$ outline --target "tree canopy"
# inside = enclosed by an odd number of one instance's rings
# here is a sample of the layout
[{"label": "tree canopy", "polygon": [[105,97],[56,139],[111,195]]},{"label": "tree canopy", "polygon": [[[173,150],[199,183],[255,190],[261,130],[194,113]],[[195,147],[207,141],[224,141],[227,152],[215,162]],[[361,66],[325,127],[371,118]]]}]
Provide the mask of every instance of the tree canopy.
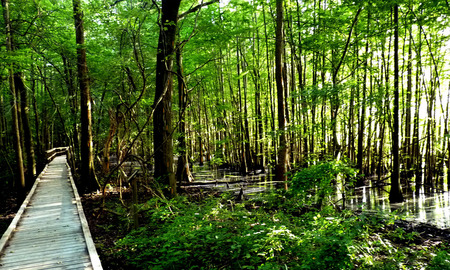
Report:
[{"label": "tree canopy", "polygon": [[[282,56],[280,64],[280,77],[283,87],[281,95],[276,92],[275,50],[277,38],[277,1],[242,1],[216,2],[181,1],[177,12],[169,1],[81,1],[86,43],[76,45],[73,1],[21,1],[9,0],[10,33],[6,30],[8,23],[4,16],[1,21],[1,59],[0,140],[2,169],[12,175],[17,162],[12,160],[13,104],[25,104],[17,107],[19,128],[24,153],[23,164],[34,163],[31,154],[42,167],[44,151],[54,146],[70,145],[75,151],[74,165],[80,161],[81,106],[79,85],[81,81],[77,75],[77,48],[85,48],[92,110],[93,154],[98,182],[101,186],[110,180],[109,159],[114,152],[119,164],[138,157],[152,172],[154,163],[163,185],[167,185],[163,171],[159,173],[161,155],[185,156],[184,166],[190,162],[208,163],[236,168],[244,174],[263,168],[274,168],[280,156],[276,154],[286,143],[287,158],[285,162],[288,170],[332,157],[345,157],[357,168],[362,176],[387,174],[395,166],[401,168],[401,172],[433,184],[431,179],[447,167],[450,152],[448,130],[448,3],[444,1],[336,1],[328,0],[300,1],[282,0]],[[158,90],[158,61],[165,61],[161,68],[170,78],[170,91]],[[23,82],[23,89],[12,93],[8,81],[8,68]],[[393,136],[399,136],[399,164],[392,164],[391,158]],[[279,104],[284,104],[285,128],[279,129]],[[161,151],[160,144],[173,143],[173,152]],[[168,23],[164,18],[171,11],[176,12],[175,21]],[[174,38],[161,45],[161,37],[167,37],[167,31],[172,32]],[[398,110],[399,128],[393,129],[395,110]],[[163,113],[169,113],[163,122],[152,124]],[[158,110],[158,97],[163,97],[165,109]],[[398,53],[398,75],[394,71],[395,53]],[[399,106],[394,105],[394,91],[399,93]],[[8,34],[12,43],[11,50],[6,49]],[[154,144],[163,129],[167,134]],[[393,19],[398,6],[398,23]],[[167,51],[167,42],[174,48]],[[285,143],[279,141],[280,136],[285,138]]]}]

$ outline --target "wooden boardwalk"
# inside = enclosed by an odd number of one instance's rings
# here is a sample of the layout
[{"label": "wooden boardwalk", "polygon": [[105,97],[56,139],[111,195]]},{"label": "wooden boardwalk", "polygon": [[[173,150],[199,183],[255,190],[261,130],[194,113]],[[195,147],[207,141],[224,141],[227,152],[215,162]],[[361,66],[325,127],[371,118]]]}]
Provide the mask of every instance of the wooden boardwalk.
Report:
[{"label": "wooden boardwalk", "polygon": [[102,267],[89,231],[78,194],[66,162],[66,156],[57,156],[47,166],[37,179],[33,187],[10,226],[0,240],[0,269],[15,269],[19,270],[32,269],[91,269],[95,270],[102,269]]}]

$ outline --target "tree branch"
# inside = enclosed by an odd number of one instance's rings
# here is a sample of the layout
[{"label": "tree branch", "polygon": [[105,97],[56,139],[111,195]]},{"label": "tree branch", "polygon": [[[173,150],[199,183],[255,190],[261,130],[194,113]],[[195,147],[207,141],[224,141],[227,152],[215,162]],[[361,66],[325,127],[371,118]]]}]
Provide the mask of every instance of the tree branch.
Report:
[{"label": "tree branch", "polygon": [[219,0],[212,0],[212,1],[204,3],[202,3],[194,7],[183,13],[178,16],[178,20],[182,19],[188,15],[189,14],[195,12],[205,6],[207,6],[211,4],[219,2]]},{"label": "tree branch", "polygon": [[185,77],[187,77],[191,75],[197,71],[198,70],[202,68],[208,64],[209,63],[213,61],[215,61],[221,58],[213,58],[211,59],[210,59],[203,63],[201,65],[197,67],[191,72],[185,75]]},{"label": "tree branch", "polygon": [[333,82],[335,82],[339,70],[345,58],[350,42],[352,34],[354,27],[355,26],[358,19],[358,17],[363,8],[361,7],[360,7],[357,12],[354,18],[351,26],[346,44],[340,60],[333,73]]}]

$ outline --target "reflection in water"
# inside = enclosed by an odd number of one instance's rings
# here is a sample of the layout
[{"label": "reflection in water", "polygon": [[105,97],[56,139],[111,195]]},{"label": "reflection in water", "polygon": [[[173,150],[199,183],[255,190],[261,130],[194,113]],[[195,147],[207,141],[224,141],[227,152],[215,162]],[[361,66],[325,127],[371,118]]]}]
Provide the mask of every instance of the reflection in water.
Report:
[{"label": "reflection in water", "polygon": [[273,174],[269,171],[268,173],[254,172],[246,176],[242,176],[237,172],[225,169],[213,169],[213,170],[206,168],[194,166],[193,168],[194,182],[187,185],[190,187],[195,187],[206,190],[211,189],[217,190],[220,192],[228,192],[235,193],[236,195],[240,193],[242,189],[244,195],[248,197],[277,187],[282,183],[273,180]]},{"label": "reflection in water", "polygon": [[406,219],[412,221],[427,223],[434,225],[441,228],[450,228],[450,194],[448,191],[442,192],[426,192],[423,186],[421,187],[418,192],[409,192],[405,194],[405,202],[401,203],[389,204],[389,193],[388,186],[380,187],[375,187],[365,186],[354,190],[354,194],[348,195],[345,201],[345,208],[356,210],[361,209],[370,211],[375,210],[381,211],[387,213],[394,211],[399,214],[405,215]]}]

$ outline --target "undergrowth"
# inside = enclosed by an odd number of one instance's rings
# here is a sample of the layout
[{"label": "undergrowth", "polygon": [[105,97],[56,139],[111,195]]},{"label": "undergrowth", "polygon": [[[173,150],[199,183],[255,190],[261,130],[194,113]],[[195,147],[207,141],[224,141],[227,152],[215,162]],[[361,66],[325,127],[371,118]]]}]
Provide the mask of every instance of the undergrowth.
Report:
[{"label": "undergrowth", "polygon": [[[357,215],[348,211],[336,211],[331,206],[315,211],[310,209],[306,212],[299,211],[285,193],[279,192],[265,195],[256,200],[238,204],[224,198],[210,198],[200,203],[190,201],[184,196],[172,200],[152,199],[144,204],[146,224],[139,229],[133,231],[116,243],[116,256],[126,263],[128,269],[450,269],[448,250],[446,247],[422,247],[413,241],[420,236],[416,233],[408,233],[401,229],[389,230],[394,221],[394,217],[389,218],[363,214]],[[275,208],[272,202],[267,209],[265,203],[275,200],[281,201],[280,196],[286,199]]]},{"label": "undergrowth", "polygon": [[[232,195],[224,194],[219,198],[208,198],[200,202],[191,201],[186,197],[180,196],[172,200],[153,198],[138,207],[141,209],[141,227],[117,241],[112,255],[127,269],[450,269],[450,259],[447,246],[443,243],[433,246],[424,246],[420,244],[420,234],[393,227],[396,216],[389,217],[363,213],[358,215],[351,211],[335,209],[328,201],[325,191],[319,208],[305,202],[305,197],[299,195],[302,190],[301,186],[309,190],[313,187],[303,181],[290,191],[276,191],[239,203],[235,202]],[[329,182],[332,178],[329,174],[325,174]],[[344,171],[349,169],[343,165]],[[329,171],[335,175],[336,171]]]}]

